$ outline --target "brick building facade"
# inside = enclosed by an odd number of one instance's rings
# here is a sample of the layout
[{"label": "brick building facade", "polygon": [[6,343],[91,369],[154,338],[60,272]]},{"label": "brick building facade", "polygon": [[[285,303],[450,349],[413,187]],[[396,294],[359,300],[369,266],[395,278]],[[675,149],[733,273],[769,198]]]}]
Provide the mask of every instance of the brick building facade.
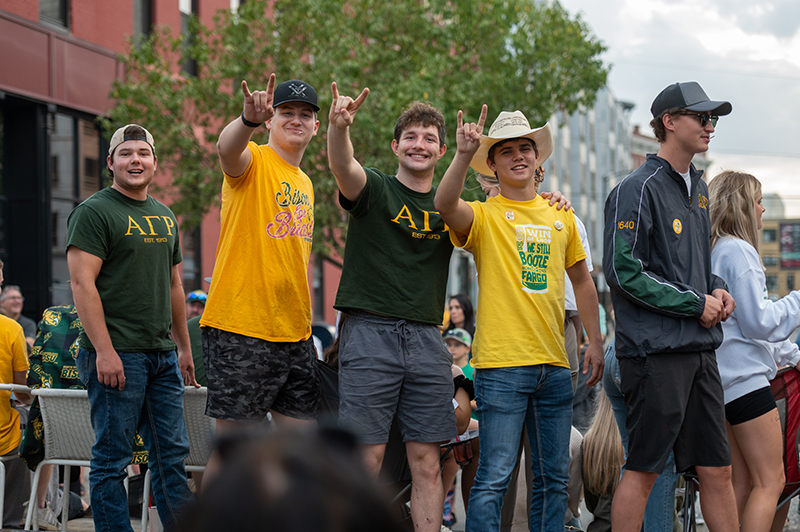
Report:
[{"label": "brick building facade", "polygon": [[[72,302],[64,249],[67,216],[78,203],[107,184],[106,160],[107,142],[95,121],[114,105],[109,96],[113,80],[126,74],[118,57],[127,51],[129,37],[145,34],[155,25],[168,25],[177,34],[189,13],[197,14],[204,23],[210,24],[217,10],[236,8],[240,0],[0,0],[0,258],[5,264],[6,284],[19,284],[26,298],[23,313],[37,321],[47,306]],[[186,291],[209,288],[203,279],[212,275],[219,228],[219,212],[210,212],[199,229],[182,233],[184,287]],[[309,282],[314,286],[315,320],[331,323],[336,319],[332,306],[339,275],[336,266],[317,260],[309,272]],[[168,182],[170,174],[159,170],[155,182]]]}]

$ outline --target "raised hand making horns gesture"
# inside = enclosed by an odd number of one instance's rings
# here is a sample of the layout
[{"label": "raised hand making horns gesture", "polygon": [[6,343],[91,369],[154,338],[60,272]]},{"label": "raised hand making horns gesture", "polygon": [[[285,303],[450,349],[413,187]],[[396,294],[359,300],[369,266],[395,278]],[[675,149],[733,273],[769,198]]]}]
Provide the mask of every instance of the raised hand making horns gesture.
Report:
[{"label": "raised hand making horns gesture", "polygon": [[456,133],[457,147],[457,152],[467,154],[470,158],[476,153],[479,148],[485,122],[487,116],[488,108],[485,103],[482,107],[480,116],[477,124],[473,123],[463,123],[463,111],[459,110],[457,114],[457,129]]},{"label": "raised hand making horns gesture", "polygon": [[249,122],[260,124],[269,120],[274,116],[274,110],[273,106],[276,75],[273,72],[270,76],[266,91],[255,91],[251,93],[248,88],[247,83],[244,79],[241,84],[242,92],[244,97],[243,118]]},{"label": "raised hand making horns gesture", "polygon": [[356,114],[367,97],[369,93],[369,88],[364,88],[358,97],[354,100],[348,96],[340,96],[338,90],[336,82],[332,82],[331,86],[332,96],[332,102],[329,117],[329,126],[344,128],[349,127],[353,122]]}]

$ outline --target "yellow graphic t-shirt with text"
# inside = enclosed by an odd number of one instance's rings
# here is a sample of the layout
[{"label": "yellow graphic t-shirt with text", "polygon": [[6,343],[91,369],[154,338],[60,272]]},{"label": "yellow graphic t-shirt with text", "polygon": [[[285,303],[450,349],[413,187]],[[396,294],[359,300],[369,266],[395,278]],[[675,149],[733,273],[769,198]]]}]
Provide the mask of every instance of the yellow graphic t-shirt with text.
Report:
[{"label": "yellow graphic t-shirt with text", "polygon": [[479,369],[548,364],[570,368],[564,345],[564,271],[586,257],[572,211],[557,210],[541,197],[529,201],[519,202],[498,196],[483,202],[469,202],[475,216],[469,235],[460,235],[450,230],[452,243],[473,253],[478,274],[479,294],[477,309],[476,335],[472,347],[472,366]]},{"label": "yellow graphic t-shirt with text", "polygon": [[251,162],[244,174],[238,177],[225,176],[222,191],[221,227],[211,285],[201,325],[274,342],[293,342],[308,339],[311,333],[311,306],[307,274],[314,224],[314,195],[311,181],[303,171],[287,162],[268,146],[250,142]]}]

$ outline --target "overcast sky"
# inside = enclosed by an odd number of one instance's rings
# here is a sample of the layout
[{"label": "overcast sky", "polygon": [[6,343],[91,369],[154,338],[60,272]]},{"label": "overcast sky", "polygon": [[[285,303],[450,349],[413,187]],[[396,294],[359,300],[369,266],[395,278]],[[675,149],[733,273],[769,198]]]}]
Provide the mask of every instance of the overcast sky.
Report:
[{"label": "overcast sky", "polygon": [[612,66],[608,84],[618,99],[635,103],[630,120],[649,132],[650,104],[661,89],[677,81],[699,81],[711,99],[731,101],[733,113],[720,119],[708,155],[714,162],[709,171],[711,177],[723,169],[737,169],[752,173],[762,182],[764,193],[777,192],[783,196],[788,216],[800,217],[800,61],[800,0],[768,0],[756,3],[751,0],[559,0],[570,13],[578,13],[608,48],[605,59]]}]

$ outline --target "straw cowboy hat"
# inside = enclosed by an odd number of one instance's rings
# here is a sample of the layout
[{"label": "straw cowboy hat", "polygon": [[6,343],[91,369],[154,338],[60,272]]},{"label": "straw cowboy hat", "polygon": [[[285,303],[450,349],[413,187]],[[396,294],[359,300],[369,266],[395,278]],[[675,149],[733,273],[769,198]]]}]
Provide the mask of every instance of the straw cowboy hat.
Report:
[{"label": "straw cowboy hat", "polygon": [[487,135],[482,136],[481,143],[470,164],[473,169],[481,174],[490,176],[495,175],[487,163],[488,152],[493,145],[503,140],[519,138],[529,138],[535,143],[539,156],[537,161],[539,166],[551,155],[553,147],[553,137],[549,122],[540,128],[532,129],[527,118],[520,110],[511,112],[503,111],[499,115],[490,128]]}]

